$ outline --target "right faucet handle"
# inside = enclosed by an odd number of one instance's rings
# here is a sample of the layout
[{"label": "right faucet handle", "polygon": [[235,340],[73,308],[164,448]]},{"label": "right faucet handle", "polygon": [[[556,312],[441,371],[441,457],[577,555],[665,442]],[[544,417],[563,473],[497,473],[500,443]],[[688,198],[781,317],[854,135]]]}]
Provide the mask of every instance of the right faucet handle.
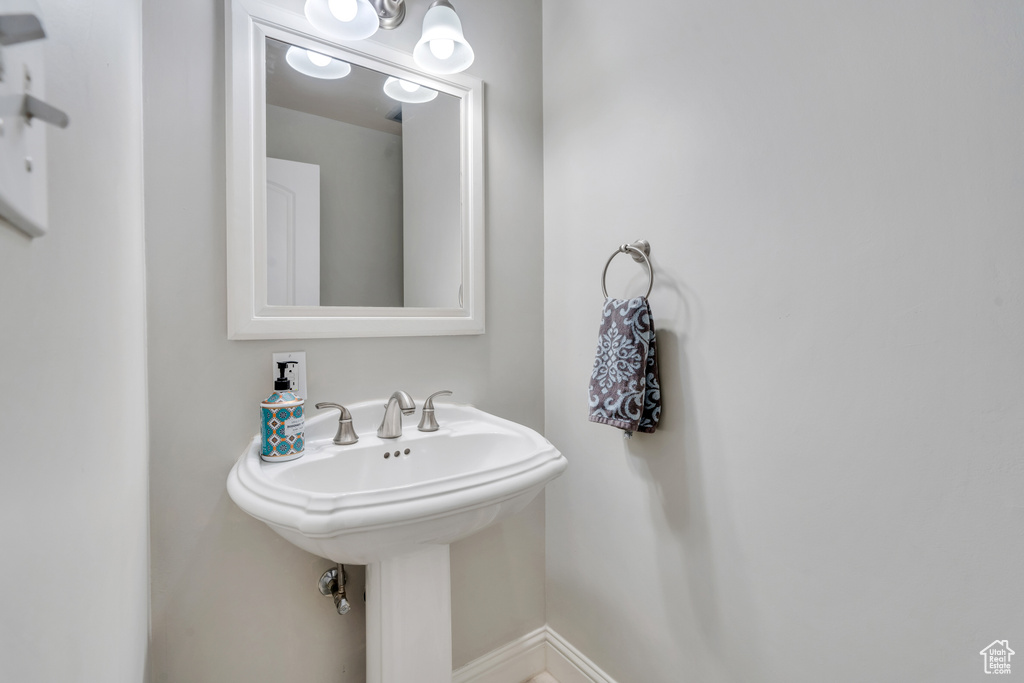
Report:
[{"label": "right faucet handle", "polygon": [[435,417],[435,413],[433,403],[433,399],[438,396],[452,395],[452,391],[446,390],[442,390],[430,395],[424,403],[422,410],[422,415],[421,420],[418,426],[419,431],[426,432],[430,432],[437,431],[439,427]]}]

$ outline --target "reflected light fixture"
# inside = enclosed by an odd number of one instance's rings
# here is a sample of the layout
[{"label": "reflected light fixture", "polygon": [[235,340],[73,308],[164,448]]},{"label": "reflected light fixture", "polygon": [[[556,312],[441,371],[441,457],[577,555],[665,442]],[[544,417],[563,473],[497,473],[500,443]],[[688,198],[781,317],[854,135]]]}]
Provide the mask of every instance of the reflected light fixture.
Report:
[{"label": "reflected light fixture", "polygon": [[384,92],[390,97],[395,100],[406,103],[424,103],[435,99],[438,94],[436,90],[430,89],[411,82],[393,77],[388,77],[383,87]]},{"label": "reflected light fixture", "polygon": [[285,56],[286,62],[295,70],[305,75],[322,79],[338,79],[347,76],[351,70],[351,66],[347,63],[316,52],[295,46],[289,46]]},{"label": "reflected light fixture", "polygon": [[439,74],[450,74],[463,71],[473,63],[474,59],[473,49],[464,37],[461,22],[449,0],[433,0],[424,18],[422,34],[413,51],[413,58],[419,66],[428,71]]},{"label": "reflected light fixture", "polygon": [[[406,13],[405,0],[305,0],[305,14],[312,26],[329,37],[345,41],[360,40],[371,36],[379,29],[393,29],[402,24]],[[464,35],[460,19],[449,0],[433,0],[424,17],[421,36],[413,51],[414,60],[422,69],[437,74],[453,74],[463,71],[474,62],[474,52]]]},{"label": "reflected light fixture", "polygon": [[368,0],[306,0],[304,11],[306,17],[315,28],[332,38],[345,41],[365,39],[373,35],[380,26],[377,12]]}]

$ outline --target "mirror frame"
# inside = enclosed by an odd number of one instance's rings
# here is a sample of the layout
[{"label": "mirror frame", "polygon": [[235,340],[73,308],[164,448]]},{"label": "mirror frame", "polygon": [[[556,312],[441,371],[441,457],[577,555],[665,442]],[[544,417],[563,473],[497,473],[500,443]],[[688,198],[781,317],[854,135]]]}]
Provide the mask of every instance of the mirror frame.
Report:
[{"label": "mirror frame", "polygon": [[[281,7],[270,0],[226,0],[227,302],[228,336],[229,340],[409,336],[484,334],[484,238],[485,230],[484,189],[483,81],[463,73],[443,76],[424,73],[417,68],[411,55],[375,42],[336,43],[318,34],[303,15]],[[267,303],[266,262],[266,136],[265,57],[267,37],[312,49],[353,64],[393,75],[457,97],[460,102],[461,209],[463,308],[424,308],[312,306],[272,306]]]}]

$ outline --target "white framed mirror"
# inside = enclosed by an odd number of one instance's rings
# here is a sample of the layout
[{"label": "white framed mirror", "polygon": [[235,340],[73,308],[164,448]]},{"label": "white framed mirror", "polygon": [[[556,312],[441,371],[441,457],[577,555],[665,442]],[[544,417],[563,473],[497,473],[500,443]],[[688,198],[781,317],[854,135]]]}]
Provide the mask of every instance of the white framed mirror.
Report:
[{"label": "white framed mirror", "polygon": [[436,77],[418,70],[411,55],[371,41],[337,44],[318,34],[303,15],[301,4],[284,0],[227,0],[227,278],[228,338],[261,339],[482,334],[484,330],[484,237],[483,82],[463,73]]}]

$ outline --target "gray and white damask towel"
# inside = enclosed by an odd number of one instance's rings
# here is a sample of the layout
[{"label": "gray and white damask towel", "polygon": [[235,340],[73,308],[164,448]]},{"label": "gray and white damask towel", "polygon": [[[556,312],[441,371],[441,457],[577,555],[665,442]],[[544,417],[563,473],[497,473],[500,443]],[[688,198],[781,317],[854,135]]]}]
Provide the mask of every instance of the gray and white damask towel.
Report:
[{"label": "gray and white damask towel", "polygon": [[648,300],[642,296],[627,300],[607,298],[604,304],[597,348],[589,389],[590,421],[606,424],[625,430],[628,437],[634,431],[653,433],[657,426],[661,411],[660,383],[656,352],[655,330]]}]

